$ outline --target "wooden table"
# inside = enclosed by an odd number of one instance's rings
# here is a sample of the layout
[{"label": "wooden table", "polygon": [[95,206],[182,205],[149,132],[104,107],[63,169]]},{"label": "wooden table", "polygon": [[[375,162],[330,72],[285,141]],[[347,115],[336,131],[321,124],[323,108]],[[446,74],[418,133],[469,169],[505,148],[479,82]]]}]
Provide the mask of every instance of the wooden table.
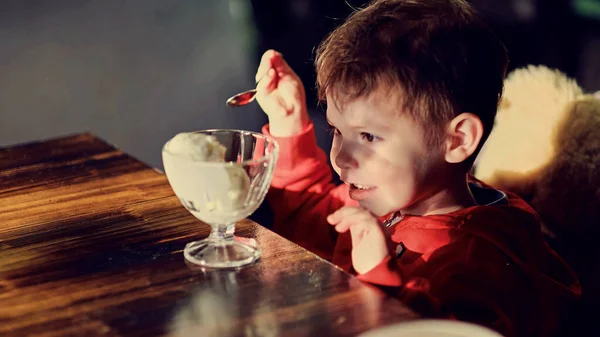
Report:
[{"label": "wooden table", "polygon": [[187,242],[208,236],[209,228],[187,212],[174,195],[164,175],[90,134],[72,136],[0,149],[0,336],[168,336],[208,336],[212,335],[241,336],[311,336],[355,335],[368,329],[416,317],[399,302],[368,286],[304,249],[249,220],[241,221],[237,226],[238,235],[255,238],[264,251],[258,264],[236,271],[202,271],[186,263],[181,250]]}]

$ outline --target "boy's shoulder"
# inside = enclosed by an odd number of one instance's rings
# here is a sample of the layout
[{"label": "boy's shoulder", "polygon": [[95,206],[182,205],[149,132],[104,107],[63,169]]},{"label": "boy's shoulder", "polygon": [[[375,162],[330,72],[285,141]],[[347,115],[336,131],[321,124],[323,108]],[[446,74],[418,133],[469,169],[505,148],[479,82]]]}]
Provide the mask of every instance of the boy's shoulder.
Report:
[{"label": "boy's shoulder", "polygon": [[477,202],[476,206],[463,209],[462,211],[457,212],[456,216],[460,219],[460,229],[485,238],[493,238],[493,241],[503,240],[507,240],[507,243],[517,240],[521,242],[527,238],[531,239],[541,234],[542,226],[539,216],[531,206],[521,198],[515,194],[508,191],[497,189],[480,181],[473,177],[469,177],[468,182],[471,192]]},{"label": "boy's shoulder", "polygon": [[502,237],[506,238],[524,235],[530,237],[536,233],[541,233],[541,221],[535,210],[517,195],[508,191],[497,189],[473,177],[468,177],[468,185],[471,193],[476,201],[476,205],[447,213],[420,217],[411,217],[407,220],[416,228],[445,228],[452,230],[464,231],[482,237]]},{"label": "boy's shoulder", "polygon": [[468,181],[469,188],[473,196],[477,203],[477,206],[465,209],[465,214],[475,214],[479,216],[496,216],[503,213],[527,216],[527,221],[533,221],[539,223],[539,218],[533,208],[524,200],[516,194],[506,190],[498,189],[485,183],[470,175]]},{"label": "boy's shoulder", "polygon": [[[489,249],[517,260],[539,254],[536,250],[545,248],[543,244],[542,224],[536,212],[522,199],[511,192],[496,189],[474,178],[469,178],[468,185],[478,205],[445,214],[409,219],[419,228],[445,228],[451,232],[452,242],[462,246],[467,245],[471,247],[468,251],[469,256],[473,254],[478,255],[483,251],[489,252]],[[469,259],[478,257],[470,256]]]}]

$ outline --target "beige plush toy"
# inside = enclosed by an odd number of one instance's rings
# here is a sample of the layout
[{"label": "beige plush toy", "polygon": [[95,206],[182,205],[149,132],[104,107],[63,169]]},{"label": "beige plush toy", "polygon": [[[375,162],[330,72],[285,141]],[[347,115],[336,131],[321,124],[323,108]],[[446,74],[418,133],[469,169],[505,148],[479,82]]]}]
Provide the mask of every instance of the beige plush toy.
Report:
[{"label": "beige plush toy", "polygon": [[584,298],[592,302],[600,299],[600,94],[586,95],[576,82],[558,71],[541,66],[530,66],[510,72],[505,81],[505,90],[497,115],[494,128],[475,164],[475,176],[490,185],[516,193],[525,199],[539,214],[551,244],[570,264],[578,275],[582,284]]},{"label": "beige plush toy", "polygon": [[504,93],[492,132],[476,162],[475,176],[488,184],[520,194],[537,211],[548,230],[557,236],[576,236],[600,233],[600,97],[584,94],[578,84],[558,71],[541,66],[530,66],[512,72],[506,77]]}]

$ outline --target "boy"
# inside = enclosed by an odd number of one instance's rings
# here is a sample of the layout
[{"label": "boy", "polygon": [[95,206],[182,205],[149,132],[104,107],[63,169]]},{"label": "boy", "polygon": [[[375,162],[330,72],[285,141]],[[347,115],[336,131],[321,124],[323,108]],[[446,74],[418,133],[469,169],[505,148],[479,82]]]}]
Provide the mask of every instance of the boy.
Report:
[{"label": "boy", "polygon": [[318,93],[327,106],[326,116],[334,134],[330,161],[344,184],[334,187],[325,155],[316,145],[313,127],[306,111],[303,85],[280,54],[272,50],[265,53],[257,71],[257,100],[270,119],[263,132],[276,138],[281,146],[280,156],[268,197],[273,207],[276,231],[357,276],[363,281],[381,286],[424,314],[470,321],[490,327],[508,336],[553,335],[566,306],[580,293],[578,282],[568,267],[544,244],[538,218],[532,209],[514,195],[493,189],[471,178],[468,174],[478,152],[491,130],[503,84],[507,61],[505,48],[483,24],[464,0],[380,0],[355,13],[326,38],[318,50],[316,62]]}]

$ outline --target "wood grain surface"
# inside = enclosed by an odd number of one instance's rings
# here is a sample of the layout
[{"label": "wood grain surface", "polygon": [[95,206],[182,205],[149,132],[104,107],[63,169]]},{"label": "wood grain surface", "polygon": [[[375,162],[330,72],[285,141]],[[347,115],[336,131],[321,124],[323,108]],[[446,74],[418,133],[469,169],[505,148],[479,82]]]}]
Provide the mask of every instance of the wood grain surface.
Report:
[{"label": "wood grain surface", "polygon": [[366,285],[302,248],[249,220],[237,223],[237,235],[256,238],[264,254],[257,264],[238,270],[204,271],[186,263],[181,251],[187,242],[206,237],[211,229],[187,212],[174,195],[164,175],[90,134],[81,134],[52,140],[31,143],[0,149],[0,336],[353,336],[370,329],[391,323],[415,318],[414,314],[399,302]]}]

